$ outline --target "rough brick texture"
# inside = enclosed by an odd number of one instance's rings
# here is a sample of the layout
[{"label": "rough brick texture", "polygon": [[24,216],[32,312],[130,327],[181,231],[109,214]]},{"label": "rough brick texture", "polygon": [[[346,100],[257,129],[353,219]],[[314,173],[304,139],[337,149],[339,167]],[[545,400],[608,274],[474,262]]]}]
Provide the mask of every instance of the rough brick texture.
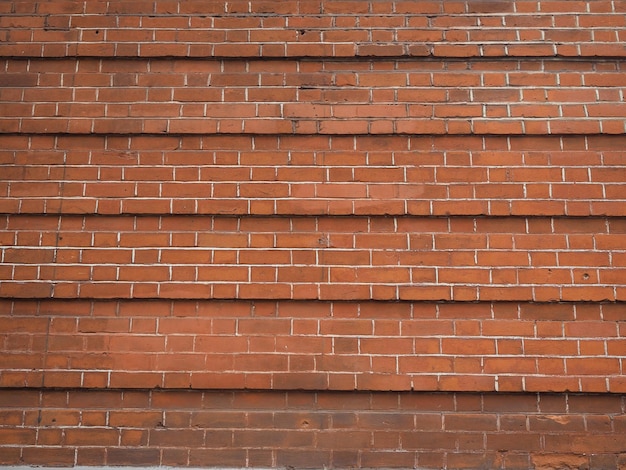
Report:
[{"label": "rough brick texture", "polygon": [[[626,385],[621,369],[625,344],[622,306],[609,303],[595,304],[554,303],[541,305],[515,302],[447,303],[417,302],[385,303],[376,302],[212,301],[13,301],[0,304],[13,317],[0,331],[6,350],[0,357],[6,368],[1,377],[3,386],[101,388],[268,389],[347,390],[542,391],[624,392]],[[350,287],[340,286],[336,289],[353,293]]]},{"label": "rough brick texture", "polygon": [[413,1],[402,0],[56,1],[0,2],[0,464],[271,467],[534,468],[626,468],[625,378],[626,336],[626,4],[617,0]]},{"label": "rough brick texture", "polygon": [[109,391],[29,391],[16,395],[12,391],[0,392],[0,399],[5,427],[0,427],[4,446],[0,448],[0,463],[13,463],[20,457],[25,464],[68,466],[72,465],[199,466],[318,468],[472,468],[560,469],[567,468],[622,468],[626,462],[623,455],[625,426],[623,397],[568,394],[499,395],[452,393],[399,394],[320,392],[316,393],[294,392]]}]

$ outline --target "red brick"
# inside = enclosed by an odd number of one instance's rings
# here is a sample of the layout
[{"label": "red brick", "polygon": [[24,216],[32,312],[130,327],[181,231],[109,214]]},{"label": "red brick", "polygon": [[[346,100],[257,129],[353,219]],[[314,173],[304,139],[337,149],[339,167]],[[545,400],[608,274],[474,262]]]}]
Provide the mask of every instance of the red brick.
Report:
[{"label": "red brick", "polygon": [[[619,395],[626,387],[621,377],[623,275],[621,166],[624,143],[621,57],[622,7],[611,1],[478,2],[236,1],[209,7],[199,2],[71,2],[0,5],[5,115],[0,158],[6,170],[0,191],[2,262],[0,349],[6,364],[0,382],[7,390],[8,423],[24,418],[19,436],[31,438],[42,405],[38,447],[0,451],[1,461],[61,465],[369,466],[440,467],[619,466],[619,440],[606,423],[622,410]],[[188,411],[166,421],[181,432],[159,426],[162,410],[196,410],[205,407],[246,409],[236,447],[230,428],[204,432],[191,427]],[[303,422],[275,418],[293,389],[303,389],[307,411],[316,410],[305,431],[292,429]],[[202,391],[170,395],[147,391],[157,387],[231,390],[213,403]],[[424,408],[426,417],[395,412],[404,403]],[[248,388],[277,391],[246,400],[236,391]],[[554,427],[540,439],[535,430],[543,418]],[[169,447],[144,450],[149,436]],[[329,424],[355,439],[339,440]],[[406,56],[431,56],[427,62],[405,61]],[[409,390],[439,391],[424,399]],[[350,409],[345,419],[325,409]],[[47,392],[45,387],[74,388],[71,392]],[[353,393],[328,395],[326,389]]]},{"label": "red brick", "polygon": [[31,465],[46,465],[65,466],[72,465],[74,461],[74,449],[70,448],[47,448],[27,447],[23,449],[22,462]]}]

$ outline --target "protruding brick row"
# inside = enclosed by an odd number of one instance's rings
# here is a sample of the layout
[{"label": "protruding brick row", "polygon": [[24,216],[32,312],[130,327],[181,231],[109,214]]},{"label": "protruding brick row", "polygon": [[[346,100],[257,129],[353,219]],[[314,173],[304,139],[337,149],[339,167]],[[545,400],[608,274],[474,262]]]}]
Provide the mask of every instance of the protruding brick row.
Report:
[{"label": "protruding brick row", "polygon": [[93,137],[73,136],[0,136],[0,170],[3,176],[0,186],[0,212],[18,214],[112,214],[281,215],[398,215],[441,216],[463,215],[520,216],[626,216],[624,137],[507,137],[309,136],[171,136]]},{"label": "protruding brick row", "polygon": [[218,301],[15,301],[0,301],[4,321],[0,322],[0,356],[3,366],[0,377],[1,386],[103,388],[252,389],[504,391],[568,391],[624,393],[626,389],[621,370],[626,341],[622,320],[624,304],[577,304],[487,303],[467,304],[411,302],[395,303],[344,302]]},{"label": "protruding brick row", "polygon": [[535,1],[418,1],[295,1],[265,0],[205,3],[196,1],[136,2],[130,8],[125,1],[99,2],[73,0],[58,6],[48,2],[13,2],[0,6],[0,33],[5,37],[0,46],[0,55],[18,57],[195,57],[199,58],[220,57],[237,58],[334,57],[338,58],[387,56],[402,57],[625,57],[626,51],[621,45],[626,36],[625,8],[619,2],[604,0],[586,0],[566,8],[561,0]]},{"label": "protruding brick row", "polygon": [[[43,1],[15,0],[10,4],[3,4],[0,11],[5,14],[18,16],[38,13],[43,16],[48,15],[107,15],[125,17],[141,14],[153,17],[181,14],[206,15],[218,18],[239,17],[253,15],[261,17],[277,17],[299,15],[314,17],[320,21],[335,15],[343,17],[357,14],[376,15],[393,16],[410,15],[437,16],[441,14],[453,16],[483,15],[487,17],[503,14],[520,15],[535,14],[576,15],[620,13],[626,11],[626,6],[611,0],[583,0],[572,4],[564,0],[544,0],[540,2],[533,0],[490,1],[462,0],[451,2],[444,0],[423,0],[418,3],[407,0],[254,0],[232,0],[207,4],[202,0],[140,0],[130,4],[123,0],[111,0],[104,3],[92,2],[85,0],[69,0],[59,3]],[[525,26],[543,26],[540,24],[527,24]]]},{"label": "protruding brick row", "polygon": [[0,296],[21,298],[36,297],[74,298],[303,299],[447,300],[464,301],[608,301],[626,300],[626,252],[623,242],[626,226],[622,218],[493,218],[325,217],[279,218],[199,217],[6,216],[2,218],[3,236]]},{"label": "protruding brick row", "polygon": [[471,134],[534,135],[557,134],[624,134],[626,106],[623,101],[623,88],[626,78],[621,62],[575,62],[569,63],[534,60],[509,62],[510,70],[504,71],[500,62],[401,61],[397,60],[332,62],[316,61],[206,61],[189,64],[168,60],[141,60],[123,63],[122,71],[119,61],[88,59],[57,61],[35,60],[6,60],[0,103],[3,109],[0,125],[1,133],[50,134],[289,134],[360,135],[367,134]]}]

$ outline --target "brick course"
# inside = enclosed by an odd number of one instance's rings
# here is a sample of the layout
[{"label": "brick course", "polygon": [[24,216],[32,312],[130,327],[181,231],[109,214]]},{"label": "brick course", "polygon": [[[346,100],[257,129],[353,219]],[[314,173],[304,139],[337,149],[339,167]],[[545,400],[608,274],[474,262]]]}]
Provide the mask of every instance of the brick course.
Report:
[{"label": "brick course", "polygon": [[0,401],[5,422],[20,428],[4,434],[0,463],[13,463],[19,455],[23,464],[85,465],[182,466],[284,467],[309,468],[331,467],[446,468],[617,468],[624,465],[624,457],[615,455],[623,449],[624,400],[616,395],[541,394],[523,395],[509,394],[451,393],[399,394],[323,392],[161,391],[23,391],[17,396],[9,390],[0,393]]},{"label": "brick course", "polygon": [[566,391],[623,393],[625,384],[621,372],[625,344],[619,304],[554,303],[541,305],[515,302],[449,303],[415,302],[398,303],[329,301],[213,301],[169,300],[51,301],[13,300],[0,305],[12,318],[1,330],[3,372],[0,376],[2,386],[112,388],[256,389],[359,390],[414,390],[562,392]]},{"label": "brick course", "polygon": [[9,59],[2,65],[5,71],[2,103],[5,110],[0,121],[0,130],[13,133],[56,134],[271,134],[362,135],[393,134],[428,135],[451,134],[557,135],[624,134],[622,87],[625,79],[621,61],[559,61],[545,59],[507,60],[505,71],[498,61],[437,59],[428,61],[392,60],[385,58],[325,62],[316,60],[257,61],[223,60],[192,61],[192,70],[185,70],[181,61],[155,59],[126,61],[121,73],[117,59],[78,59],[57,61]]},{"label": "brick course", "polygon": [[626,466],[624,433],[626,272],[625,72],[626,7],[613,0],[417,1],[386,0],[106,1],[4,1],[0,12],[0,464],[335,468],[620,468]]}]

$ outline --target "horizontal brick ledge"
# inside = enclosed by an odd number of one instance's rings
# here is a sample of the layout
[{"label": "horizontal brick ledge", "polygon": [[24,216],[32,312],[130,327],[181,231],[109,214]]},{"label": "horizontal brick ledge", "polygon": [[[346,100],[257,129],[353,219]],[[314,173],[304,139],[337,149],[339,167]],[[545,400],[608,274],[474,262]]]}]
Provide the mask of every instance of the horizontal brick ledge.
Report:
[{"label": "horizontal brick ledge", "polygon": [[[247,216],[256,217],[275,216],[280,217],[317,216],[405,216],[450,217],[480,216],[497,217],[507,216],[520,217],[544,216],[564,217],[601,216],[617,218],[626,216],[626,203],[624,199],[579,201],[560,199],[509,199],[503,200],[481,199],[400,199],[390,198],[383,200],[342,198],[330,199],[318,198],[296,199],[275,199],[270,197],[255,199],[238,198],[234,199],[191,197],[173,199],[169,198],[87,197],[60,197],[31,197],[27,196],[12,198],[0,197],[0,214],[33,215],[88,215],[113,216],[117,215],[132,216]],[[611,189],[617,185],[606,186]],[[576,189],[574,183],[570,189]]]},{"label": "horizontal brick ledge", "polygon": [[[567,44],[550,46],[545,44],[517,44],[497,43],[486,46],[477,44],[393,44],[389,46],[380,44],[327,43],[315,44],[293,43],[283,43],[255,45],[248,43],[232,43],[220,45],[194,43],[188,44],[173,43],[156,45],[152,43],[88,43],[68,44],[64,42],[38,45],[34,43],[14,44],[0,44],[0,57],[9,58],[96,58],[111,57],[122,59],[134,58],[257,59],[304,59],[309,58],[326,59],[373,58],[382,60],[407,58],[468,59],[585,59],[604,60],[623,59],[626,55],[626,47],[612,43]],[[546,48],[552,47],[553,52],[546,52]],[[399,49],[395,54],[390,48]]]},{"label": "horizontal brick ledge", "polygon": [[355,14],[379,14],[383,16],[408,14],[464,16],[479,15],[489,16],[506,14],[537,15],[591,14],[600,15],[623,12],[624,8],[620,5],[614,6],[607,0],[592,0],[580,1],[573,5],[564,5],[557,0],[544,0],[540,4],[532,0],[521,0],[482,2],[477,2],[470,0],[460,0],[451,4],[444,0],[423,1],[416,4],[400,0],[389,0],[385,2],[370,0],[347,2],[336,2],[332,0],[323,0],[312,3],[300,0],[267,0],[255,2],[234,1],[226,5],[219,3],[209,5],[200,0],[178,0],[164,3],[152,0],[146,0],[129,4],[123,0],[114,0],[101,4],[83,0],[66,1],[60,6],[44,1],[33,1],[17,0],[6,6],[1,12],[21,15],[36,13],[53,15],[62,14],[76,14],[99,15],[112,14],[124,16],[141,14],[159,16],[170,15],[179,13],[205,15],[215,15],[220,17],[239,16],[248,17],[252,14],[260,16],[277,17],[295,14],[314,16],[325,15],[351,16]]},{"label": "horizontal brick ledge", "polygon": [[[521,376],[513,374],[494,375],[488,374],[439,374],[435,373],[420,375],[403,374],[333,373],[217,373],[153,372],[136,371],[132,372],[72,371],[59,370],[41,371],[23,371],[15,370],[0,374],[0,390],[21,387],[27,389],[61,389],[65,387],[80,389],[83,382],[89,383],[89,389],[94,391],[123,390],[134,391],[138,390],[193,391],[205,390],[284,391],[409,392],[471,392],[540,393],[587,392],[609,394],[626,394],[626,382],[622,375],[594,375],[557,377],[553,375],[531,375]],[[587,367],[594,368],[590,359]]]},{"label": "horizontal brick ledge", "polygon": [[142,135],[159,132],[165,135],[298,135],[306,136],[321,135],[345,136],[350,135],[381,135],[434,136],[438,135],[511,136],[577,135],[584,136],[607,135],[626,135],[625,120],[610,117],[605,119],[584,118],[578,119],[440,119],[422,118],[393,120],[389,119],[304,120],[272,119],[222,120],[206,118],[188,119],[113,118],[112,119],[51,118],[0,118],[0,134],[87,135]]}]

